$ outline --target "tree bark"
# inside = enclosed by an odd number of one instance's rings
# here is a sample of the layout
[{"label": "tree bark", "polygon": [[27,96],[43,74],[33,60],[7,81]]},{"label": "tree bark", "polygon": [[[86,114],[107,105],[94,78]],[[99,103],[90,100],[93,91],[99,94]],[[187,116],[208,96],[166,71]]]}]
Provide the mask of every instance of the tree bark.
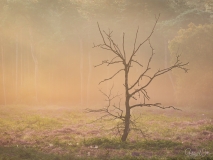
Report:
[{"label": "tree bark", "polygon": [[127,104],[125,105],[127,105],[126,108],[125,124],[125,126],[121,140],[124,142],[124,140],[125,142],[127,138],[129,133],[130,118],[130,110]]},{"label": "tree bark", "polygon": [[130,117],[131,116],[130,113],[130,108],[129,103],[130,97],[128,87],[128,68],[126,64],[125,65],[125,102],[126,112],[125,119],[124,124],[125,122],[124,127],[125,127],[123,133],[122,137],[121,138],[122,141],[126,141],[127,138],[129,133]]}]

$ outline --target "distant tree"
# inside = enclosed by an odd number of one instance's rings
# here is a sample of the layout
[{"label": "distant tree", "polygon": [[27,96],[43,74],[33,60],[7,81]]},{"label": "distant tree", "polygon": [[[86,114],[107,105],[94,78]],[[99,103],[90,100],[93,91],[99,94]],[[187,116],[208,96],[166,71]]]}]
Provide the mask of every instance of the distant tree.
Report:
[{"label": "distant tree", "polygon": [[[161,23],[160,27],[162,32],[167,35],[168,39],[169,38],[173,37],[172,38],[176,35],[177,31],[181,29],[182,28],[187,28],[188,24],[193,23],[197,25],[200,24],[204,24],[209,23],[211,22],[211,18],[210,15],[212,14],[201,10],[199,10],[195,8],[189,8],[171,19],[166,20],[162,22]],[[170,37],[168,37],[169,34]]]},{"label": "distant tree", "polygon": [[5,79],[5,67],[4,62],[5,64],[4,59],[4,51],[2,38],[0,39],[1,51],[1,65],[2,71],[1,69],[2,73],[2,82],[3,94],[4,100],[4,104],[5,106],[7,102],[6,101],[6,94]]},{"label": "distant tree", "polygon": [[[163,109],[169,108],[178,109],[172,106],[165,107],[160,104],[162,103],[149,103],[146,101],[150,99],[146,89],[153,81],[157,77],[175,69],[183,69],[186,73],[188,69],[184,67],[189,63],[181,63],[179,54],[176,57],[176,61],[169,67],[164,69],[160,69],[152,74],[148,73],[150,70],[150,64],[154,55],[154,49],[151,43],[151,36],[152,36],[159,18],[160,17],[156,17],[156,21],[152,30],[148,37],[142,42],[137,45],[138,33],[139,29],[137,30],[132,53],[128,55],[125,49],[125,33],[123,33],[123,37],[122,48],[120,48],[112,38],[112,31],[106,32],[101,30],[100,26],[98,25],[99,31],[103,41],[104,42],[98,45],[94,45],[94,47],[99,47],[102,49],[110,51],[114,55],[111,60],[103,60],[102,63],[94,67],[101,66],[105,64],[108,66],[116,64],[121,64],[123,67],[116,72],[110,77],[103,80],[98,84],[100,84],[107,81],[113,79],[117,75],[122,72],[124,72],[124,76],[123,78],[124,82],[125,94],[125,108],[121,107],[121,95],[117,94],[116,96],[112,94],[113,85],[108,95],[102,91],[101,92],[106,98],[108,102],[107,106],[100,109],[87,109],[88,112],[93,112],[104,113],[99,119],[117,119],[121,120],[121,123],[118,123],[116,127],[115,127],[120,135],[122,141],[126,141],[129,134],[130,130],[138,130],[144,133],[139,129],[138,129],[135,123],[135,119],[132,119],[131,114],[131,109],[138,107],[155,107]],[[132,84],[130,84],[130,71],[134,64],[144,67],[135,57],[139,49],[143,44],[148,43],[151,49],[151,55],[147,64],[144,70]],[[142,103],[130,104],[130,101],[138,99],[142,99]],[[113,99],[120,98],[118,106],[112,103]]]},{"label": "distant tree", "polygon": [[[40,80],[46,76],[48,80],[48,95],[54,94],[53,90],[56,85],[52,85],[55,80],[54,76],[60,74],[57,69],[64,69],[65,64],[64,62],[67,58],[67,56],[62,56],[58,46],[65,45],[72,40],[76,38],[72,38],[80,33],[82,27],[78,26],[87,26],[79,24],[84,20],[78,11],[78,6],[74,3],[68,0],[44,0],[28,1],[16,0],[12,1],[2,0],[0,3],[0,32],[2,41],[4,44],[3,48],[4,52],[4,66],[6,76],[5,77],[5,86],[10,86],[8,92],[9,93],[7,102],[9,103],[13,102],[20,103],[40,101],[39,96],[42,94],[40,86],[44,85],[45,81]],[[70,78],[70,74],[63,74],[65,75]],[[80,32],[75,32],[77,27]],[[49,73],[44,75],[47,69]],[[45,58],[49,60],[47,64]],[[58,63],[58,61],[63,61],[62,63]],[[10,69],[10,73],[6,71]]]},{"label": "distant tree", "polygon": [[175,72],[176,78],[176,88],[177,92],[176,94],[179,104],[191,106],[204,107],[209,107],[213,103],[213,99],[210,97],[213,93],[213,87],[212,83],[213,77],[212,67],[213,57],[212,50],[213,52],[213,36],[212,38],[213,32],[213,24],[207,25],[209,24],[203,25],[196,25],[192,23],[189,24],[187,29],[183,29],[179,30],[178,35],[174,39],[170,41],[169,45],[169,49],[174,61],[175,57],[175,53],[179,50],[182,54],[183,58],[188,61],[190,59],[190,67],[191,71],[186,77],[182,77],[180,72]]},{"label": "distant tree", "polygon": [[[175,15],[174,12],[171,17],[160,22],[160,23],[157,29],[158,37],[158,38],[163,39],[165,39],[161,41],[156,44],[155,43],[156,49],[160,49],[159,52],[163,53],[163,51],[165,56],[164,60],[165,68],[168,65],[171,57],[168,48],[168,42],[174,38],[179,30],[182,28],[187,28],[188,24],[192,23],[197,24],[204,24],[209,23],[211,22],[211,18],[210,16],[211,14],[203,10],[196,8],[196,6],[192,5],[191,2],[184,0],[172,0],[174,1],[170,1],[170,7],[175,11]],[[174,92],[173,91],[174,98],[175,96],[175,92],[178,90],[176,90],[174,74],[170,72],[168,75],[169,80]],[[164,48],[161,47],[165,46],[164,47]]]}]

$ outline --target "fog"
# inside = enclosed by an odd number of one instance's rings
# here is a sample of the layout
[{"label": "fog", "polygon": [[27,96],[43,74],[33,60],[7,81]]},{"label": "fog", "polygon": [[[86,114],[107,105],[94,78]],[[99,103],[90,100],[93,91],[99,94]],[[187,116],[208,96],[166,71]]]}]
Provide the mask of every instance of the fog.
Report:
[{"label": "fog", "polygon": [[[132,53],[137,29],[139,28],[137,42],[137,46],[146,39],[151,32],[156,20],[156,16],[160,13],[160,18],[155,29],[153,34],[150,39],[155,52],[155,54],[150,64],[151,69],[148,74],[151,75],[159,69],[163,69],[172,65],[175,53],[181,54],[180,61],[190,63],[188,73],[176,70],[156,78],[147,88],[151,102],[160,102],[166,105],[177,105],[181,107],[190,107],[194,106],[198,107],[202,104],[207,108],[211,108],[213,88],[211,81],[213,77],[212,68],[213,53],[212,42],[213,29],[212,20],[213,11],[211,3],[191,1],[161,1],[135,0],[131,1],[125,0],[96,0],[92,1],[82,0],[30,0],[26,1],[20,0],[2,0],[0,3],[0,51],[1,55],[0,68],[0,105],[16,104],[29,105],[68,105],[81,108],[88,107],[99,107],[104,105],[104,97],[99,90],[108,93],[114,83],[113,94],[120,93],[124,99],[125,95],[124,90],[124,72],[117,75],[111,80],[98,84],[103,80],[110,77],[118,71],[122,66],[118,64],[108,66],[104,65],[94,68],[104,60],[110,60],[115,56],[112,52],[93,46],[104,43],[98,28],[97,22],[99,23],[101,30],[112,31],[112,39],[122,49],[123,33],[125,33],[125,50],[128,58]],[[152,52],[149,43],[145,43],[138,51],[135,59],[144,65],[142,67],[134,63],[131,68],[129,78],[129,84],[134,83],[137,78],[145,69]],[[190,22],[201,28],[208,24],[203,33],[197,28],[198,31],[191,32],[188,30]],[[200,52],[193,56],[194,50],[199,44]],[[186,29],[188,32],[182,35],[180,29]],[[140,99],[130,101],[133,104],[142,100]],[[189,37],[186,41],[179,37]],[[197,36],[190,38],[191,35],[197,33]],[[196,84],[191,86],[192,82]]]}]

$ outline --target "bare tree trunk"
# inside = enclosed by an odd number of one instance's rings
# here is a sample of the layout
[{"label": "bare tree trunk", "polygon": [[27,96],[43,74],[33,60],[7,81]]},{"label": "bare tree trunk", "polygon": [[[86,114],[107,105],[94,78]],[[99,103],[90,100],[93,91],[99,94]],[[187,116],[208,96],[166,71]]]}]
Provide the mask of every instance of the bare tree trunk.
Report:
[{"label": "bare tree trunk", "polygon": [[30,77],[30,54],[28,52],[26,55],[27,59],[26,57],[27,61],[26,63],[27,67],[27,71],[25,72],[27,72],[26,77]]},{"label": "bare tree trunk", "polygon": [[[87,105],[86,103],[87,107],[89,105],[90,93],[90,88],[91,76],[92,68],[91,57],[91,53],[89,49],[88,56],[88,67],[89,71],[88,72],[87,87],[87,99],[86,101]],[[90,40],[90,34],[89,36],[90,32],[90,28],[89,28],[87,33],[88,37],[89,42]],[[90,27],[92,25],[89,24],[88,26]]]},{"label": "bare tree trunk", "polygon": [[[165,54],[165,68],[168,68],[168,41],[164,36],[164,48],[165,52],[164,50]],[[170,81],[171,82],[174,93],[175,93],[175,86],[174,85],[172,76],[170,72],[168,74]]]},{"label": "bare tree trunk", "polygon": [[20,73],[21,79],[20,84],[22,88],[23,82],[23,52],[22,54],[23,50],[23,43],[22,45],[23,41],[22,37],[21,35],[20,42],[21,40],[20,53],[20,61],[21,65],[20,68],[21,66]]},{"label": "bare tree trunk", "polygon": [[[109,81],[107,81],[107,96],[109,94],[110,90],[109,84],[110,86]],[[107,69],[107,77],[111,76],[110,75],[110,69],[108,65],[106,69]],[[107,54],[107,59],[109,59],[109,54]]]},{"label": "bare tree trunk", "polygon": [[130,112],[130,108],[129,104],[130,98],[128,87],[128,69],[126,65],[125,68],[125,93],[126,91],[125,96],[125,102],[126,112],[125,119],[124,124],[125,122],[124,127],[124,129],[123,134],[121,138],[122,141],[126,141],[127,138],[129,133],[130,119],[130,115],[131,117]]},{"label": "bare tree trunk", "polygon": [[126,141],[127,138],[130,130],[129,128],[130,124],[130,108],[128,107],[127,102],[128,98],[126,96],[126,103],[127,107],[126,105],[126,112],[125,121],[124,128],[125,126],[121,140],[124,141]]},{"label": "bare tree trunk", "polygon": [[1,55],[2,59],[1,57],[2,61],[1,64],[2,62],[2,80],[3,90],[4,100],[4,104],[5,106],[7,102],[6,101],[6,94],[5,81],[5,77],[4,64],[4,56],[3,43],[1,38],[2,45],[1,43]]},{"label": "bare tree trunk", "polygon": [[[49,72],[48,76],[48,80],[49,84],[48,91],[50,92],[49,95],[49,103],[52,103],[53,101],[53,90],[52,89],[54,85],[53,84],[53,78],[54,80],[53,75],[54,77],[53,73],[53,69],[52,68]],[[50,61],[50,66],[54,65],[53,64],[53,59],[51,56]]]},{"label": "bare tree trunk", "polygon": [[18,35],[16,35],[16,80],[15,87],[16,85],[15,90],[15,96],[17,102],[18,94]]},{"label": "bare tree trunk", "polygon": [[37,85],[37,80],[38,66],[38,62],[34,52],[35,50],[34,51],[33,40],[32,33],[31,29],[29,30],[30,34],[30,38],[31,40],[30,41],[31,55],[33,59],[34,65],[34,80],[35,94],[35,101],[38,102],[38,98]]},{"label": "bare tree trunk", "polygon": [[20,93],[19,91],[20,95],[21,102],[23,102],[23,40],[22,35],[23,35],[21,31],[20,38]]},{"label": "bare tree trunk", "polygon": [[87,86],[87,107],[89,104],[89,100],[90,96],[89,98],[90,94],[90,87],[91,73],[92,70],[91,65],[91,54],[89,50],[88,55],[88,63],[89,61],[88,65],[89,69],[88,73]]},{"label": "bare tree trunk", "polygon": [[80,50],[80,81],[81,85],[80,90],[81,88],[81,94],[80,92],[81,96],[80,94],[81,97],[80,104],[82,107],[83,103],[83,95],[84,97],[83,93],[83,89],[84,85],[83,82],[84,84],[83,79],[83,43],[81,38],[79,36]]}]

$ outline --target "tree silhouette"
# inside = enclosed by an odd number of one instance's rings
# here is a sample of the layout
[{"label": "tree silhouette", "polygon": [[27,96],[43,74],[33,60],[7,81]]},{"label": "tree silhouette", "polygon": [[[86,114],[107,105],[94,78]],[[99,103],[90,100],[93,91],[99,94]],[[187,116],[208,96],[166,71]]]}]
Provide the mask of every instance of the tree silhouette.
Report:
[{"label": "tree silhouette", "polygon": [[[116,72],[110,77],[103,80],[98,84],[100,84],[107,81],[112,79],[121,72],[124,72],[125,102],[125,108],[123,109],[120,104],[121,100],[121,95],[118,94],[113,96],[112,93],[113,85],[108,95],[104,93],[104,92],[100,90],[103,95],[107,98],[108,104],[107,106],[100,109],[90,109],[86,108],[87,112],[98,112],[104,114],[97,120],[109,118],[112,119],[117,119],[121,120],[121,123],[118,123],[116,127],[115,127],[120,135],[122,141],[126,141],[129,133],[130,129],[135,130],[140,130],[142,134],[142,130],[138,129],[135,123],[135,119],[132,119],[130,110],[137,107],[155,107],[163,109],[172,108],[178,110],[180,109],[170,106],[164,107],[159,103],[146,103],[150,98],[146,90],[146,89],[151,83],[155,78],[175,69],[182,69],[187,73],[188,69],[184,67],[189,63],[181,63],[179,54],[176,57],[176,61],[173,65],[169,67],[164,69],[160,69],[151,75],[147,73],[150,69],[150,63],[154,55],[154,49],[150,41],[150,39],[154,32],[156,26],[160,16],[160,14],[156,19],[156,20],[151,32],[146,39],[137,46],[136,46],[139,28],[136,33],[136,37],[135,38],[133,51],[130,55],[130,59],[127,59],[125,48],[125,33],[123,33],[123,38],[122,49],[119,48],[117,44],[113,41],[112,36],[112,31],[106,32],[101,30],[101,29],[98,23],[99,32],[102,38],[103,43],[98,45],[94,45],[94,47],[99,47],[102,49],[111,51],[115,56],[110,60],[105,60],[100,64],[94,67],[98,67],[106,64],[107,66],[119,63],[124,67],[120,69]],[[138,61],[134,58],[141,46],[145,44],[145,43],[149,43],[151,50],[151,55],[146,66],[145,70],[139,76],[131,86],[129,83],[129,74],[133,63],[137,64],[142,67],[144,66]],[[143,98],[143,103],[140,103],[132,105],[130,103],[130,99],[136,99],[136,97]],[[118,105],[113,104],[112,102],[115,98],[119,98],[120,100]],[[148,79],[144,85],[140,83],[144,78]]]}]

